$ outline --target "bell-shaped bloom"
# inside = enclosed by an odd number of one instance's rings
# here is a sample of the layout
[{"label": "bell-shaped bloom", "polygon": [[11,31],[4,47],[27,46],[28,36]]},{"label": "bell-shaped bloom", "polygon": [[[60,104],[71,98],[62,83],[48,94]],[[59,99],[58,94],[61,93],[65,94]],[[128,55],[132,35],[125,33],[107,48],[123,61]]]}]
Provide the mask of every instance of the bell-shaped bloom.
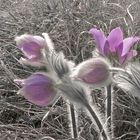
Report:
[{"label": "bell-shaped bloom", "polygon": [[25,57],[26,58],[21,58],[20,60],[22,63],[34,65],[40,65],[42,60],[42,50],[45,46],[45,42],[44,38],[40,37],[41,36],[36,36],[25,34],[20,36],[19,36],[15,38],[16,43],[18,48],[22,51]]},{"label": "bell-shaped bloom", "polygon": [[35,66],[42,66],[44,61],[42,50],[45,49],[48,51],[48,52],[53,50],[53,44],[48,34],[47,33],[43,33],[44,38],[40,36],[35,36],[27,34],[22,35],[15,38],[16,43],[18,48],[22,51],[25,57],[26,58],[21,58],[20,61],[21,63],[26,64],[32,65]]},{"label": "bell-shaped bloom", "polygon": [[75,69],[71,76],[73,78],[76,80],[79,80],[87,84],[97,87],[102,87],[108,85],[111,81],[111,77],[109,67],[110,69],[110,64],[105,60],[101,58],[92,58],[90,59],[85,61],[79,64]]},{"label": "bell-shaped bloom", "polygon": [[30,76],[26,79],[15,79],[14,82],[19,85],[23,87],[19,90],[19,92],[18,93],[25,97],[28,101],[34,104],[41,106],[46,106],[52,104],[55,99],[56,99],[57,95],[56,89],[54,87],[54,82],[50,76],[49,76],[45,73],[34,73],[34,74]]},{"label": "bell-shaped bloom", "polygon": [[99,52],[103,55],[106,56],[113,56],[117,57],[118,60],[120,64],[123,64],[129,60],[131,60],[134,56],[138,55],[137,54],[136,50],[132,50],[132,48],[136,42],[138,42],[140,39],[139,37],[130,37],[123,39],[123,34],[122,30],[118,27],[111,31],[107,37],[105,35],[102,30],[100,30],[96,28],[93,28],[88,32],[91,33],[98,47]]}]

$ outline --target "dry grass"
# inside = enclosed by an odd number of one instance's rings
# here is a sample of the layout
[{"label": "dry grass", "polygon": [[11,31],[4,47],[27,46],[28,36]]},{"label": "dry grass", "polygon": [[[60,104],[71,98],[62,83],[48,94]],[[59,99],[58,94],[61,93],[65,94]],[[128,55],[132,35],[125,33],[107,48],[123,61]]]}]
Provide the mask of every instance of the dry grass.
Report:
[{"label": "dry grass", "polygon": [[[86,33],[91,27],[96,26],[101,27],[104,31],[109,32],[114,27],[119,26],[123,28],[126,36],[131,35],[140,35],[140,2],[137,0],[19,0],[0,0],[0,74],[0,140],[51,140],[51,137],[57,140],[70,140],[69,127],[69,123],[67,118],[68,113],[66,109],[66,103],[61,99],[58,101],[53,106],[40,108],[28,102],[22,97],[16,95],[18,88],[13,82],[13,78],[24,78],[31,74],[35,69],[31,67],[23,66],[17,61],[22,54],[16,47],[14,40],[15,36],[28,33],[41,35],[42,32],[48,32],[53,40],[56,48],[58,51],[63,50],[69,60],[71,59],[78,63],[92,56],[91,52],[92,52],[95,46],[90,36]],[[133,140],[137,138],[140,132],[140,110],[139,112],[140,102],[139,100],[129,96],[119,90],[115,92],[114,115],[114,140]],[[81,136],[80,140],[89,140],[98,139],[95,131],[91,125],[91,121],[84,113],[79,111],[79,133]],[[102,112],[104,108],[104,99],[100,97],[101,93],[96,93],[96,96],[98,103],[97,105],[101,107]],[[43,116],[49,111],[50,111],[46,119],[42,121]],[[139,59],[138,55],[137,59]]]}]

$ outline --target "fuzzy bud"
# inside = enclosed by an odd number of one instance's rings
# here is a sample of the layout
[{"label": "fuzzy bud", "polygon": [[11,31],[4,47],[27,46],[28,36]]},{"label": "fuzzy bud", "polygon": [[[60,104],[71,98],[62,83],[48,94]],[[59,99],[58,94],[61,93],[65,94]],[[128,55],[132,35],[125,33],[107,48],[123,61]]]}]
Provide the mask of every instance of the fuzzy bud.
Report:
[{"label": "fuzzy bud", "polygon": [[79,64],[75,69],[71,76],[73,78],[76,80],[79,80],[87,84],[91,85],[95,87],[102,87],[108,85],[111,81],[111,76],[109,68],[110,68],[110,64],[105,60],[102,58],[92,58],[90,59],[85,61]]},{"label": "fuzzy bud", "polygon": [[57,92],[55,88],[54,87],[54,82],[50,76],[49,76],[45,73],[34,73],[34,74],[30,76],[26,79],[22,80],[23,79],[15,79],[14,82],[22,86],[22,87],[19,91],[18,93],[22,95],[29,101],[34,104],[41,106],[46,106],[52,104],[54,100],[55,100],[57,96]]}]

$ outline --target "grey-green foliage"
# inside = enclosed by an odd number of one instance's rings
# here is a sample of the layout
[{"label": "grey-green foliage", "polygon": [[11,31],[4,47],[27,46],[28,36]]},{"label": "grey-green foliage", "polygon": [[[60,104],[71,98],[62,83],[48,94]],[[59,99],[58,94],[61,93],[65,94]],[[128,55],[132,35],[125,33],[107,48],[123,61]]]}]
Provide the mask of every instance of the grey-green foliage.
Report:
[{"label": "grey-green foliage", "polygon": [[120,74],[116,76],[115,75],[116,82],[119,87],[126,91],[133,96],[135,96],[139,98],[140,98],[140,64],[138,63],[132,63],[128,65],[127,69],[130,74],[131,75],[126,74],[122,73],[124,74]]},{"label": "grey-green foliage", "polygon": [[71,61],[66,60],[64,54],[62,52],[56,53],[57,52],[52,52],[50,55],[50,56],[49,60],[52,67],[57,74],[59,78],[61,78],[65,75],[70,74],[71,71],[74,65],[75,64]]},{"label": "grey-green foliage", "polygon": [[59,90],[61,90],[63,95],[67,98],[72,102],[76,103],[76,104],[84,106],[88,104],[87,95],[88,97],[87,93],[88,95],[87,91],[88,93],[88,89],[83,86],[85,85],[83,85],[79,82],[71,80],[70,79],[65,77],[63,80],[63,83],[59,85],[58,86]]}]

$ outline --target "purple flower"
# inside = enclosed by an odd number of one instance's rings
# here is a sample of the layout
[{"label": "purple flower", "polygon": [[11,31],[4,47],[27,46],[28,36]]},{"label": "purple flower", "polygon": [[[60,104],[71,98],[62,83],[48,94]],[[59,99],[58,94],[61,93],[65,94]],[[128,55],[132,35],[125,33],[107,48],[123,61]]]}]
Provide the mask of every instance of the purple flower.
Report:
[{"label": "purple flower", "polygon": [[41,50],[45,49],[49,52],[53,50],[54,52],[54,46],[52,41],[47,33],[42,33],[43,37],[39,36],[35,36],[26,34],[16,37],[15,40],[17,44],[17,46],[23,53],[25,57],[26,58],[22,58],[22,56],[20,60],[21,63],[35,66],[40,66],[44,65],[43,51]]},{"label": "purple flower", "polygon": [[136,42],[138,42],[140,39],[139,37],[129,37],[125,39],[123,39],[123,34],[122,30],[118,27],[111,31],[107,37],[104,34],[102,30],[98,30],[97,28],[93,28],[88,32],[91,33],[97,44],[99,52],[104,55],[107,56],[116,56],[121,65],[122,64],[126,63],[129,59],[130,61],[134,56],[138,55],[137,54],[136,50],[132,50],[132,48]]},{"label": "purple flower", "polygon": [[75,79],[75,80],[79,80],[83,82],[91,85],[97,87],[101,87],[107,85],[111,82],[110,69],[109,71],[110,66],[108,62],[107,61],[102,59],[103,58],[93,58],[88,60],[87,60],[81,63],[76,67],[74,72],[72,73],[71,77]]},{"label": "purple flower", "polygon": [[26,58],[21,58],[20,60],[22,63],[29,64],[37,66],[38,64],[40,67],[42,60],[42,49],[45,48],[46,43],[44,38],[40,37],[41,36],[36,36],[25,34],[23,35],[22,35],[18,37],[16,37],[15,42],[16,40],[17,47],[22,51]]},{"label": "purple flower", "polygon": [[17,83],[17,84],[22,86],[22,87],[19,91],[18,93],[22,95],[29,101],[34,104],[41,106],[46,106],[52,104],[56,97],[57,97],[57,93],[54,87],[54,82],[50,76],[49,76],[45,73],[35,73],[29,77],[28,78],[23,80],[24,79],[15,79],[14,82]]}]

